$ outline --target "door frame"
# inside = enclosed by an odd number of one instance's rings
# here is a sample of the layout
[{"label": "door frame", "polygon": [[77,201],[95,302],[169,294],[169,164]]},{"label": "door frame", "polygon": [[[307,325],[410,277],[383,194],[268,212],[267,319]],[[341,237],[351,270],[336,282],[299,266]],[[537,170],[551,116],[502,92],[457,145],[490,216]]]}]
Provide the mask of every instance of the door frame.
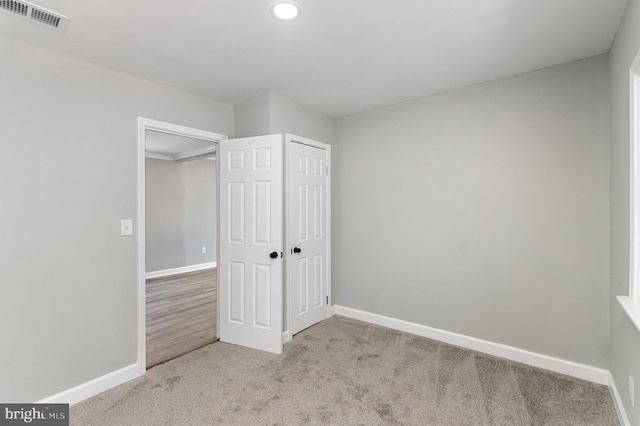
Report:
[{"label": "door frame", "polygon": [[332,303],[332,296],[331,292],[332,286],[331,274],[332,270],[331,265],[331,236],[332,232],[331,219],[331,176],[332,172],[331,161],[331,145],[287,133],[285,134],[284,153],[284,203],[284,227],[285,255],[284,276],[284,280],[286,299],[283,306],[285,307],[287,318],[286,323],[287,329],[283,331],[283,344],[289,342],[293,338],[292,333],[292,311],[290,279],[291,269],[290,257],[292,252],[292,245],[290,239],[289,224],[290,190],[291,179],[289,169],[290,163],[290,145],[293,143],[298,143],[325,150],[327,155],[327,168],[328,172],[326,176],[327,182],[326,208],[327,220],[327,256],[326,269],[327,283],[326,294],[328,298],[326,318],[331,317]]},{"label": "door frame", "polygon": [[[216,144],[220,141],[229,138],[225,135],[189,127],[142,117],[138,117],[137,122],[137,209],[137,271],[138,335],[138,354],[137,358],[139,376],[145,374],[146,370],[146,264],[145,260],[146,252],[145,233],[146,225],[145,221],[146,179],[146,166],[145,161],[146,155],[146,134],[147,130],[208,141]],[[216,202],[217,216],[216,220],[217,238],[216,244],[219,248],[219,204],[218,200],[219,188],[219,169],[216,162],[216,172],[218,176],[216,184]],[[219,259],[219,250],[216,250],[217,262]],[[216,306],[216,315],[219,315],[219,310]],[[219,319],[215,325],[219,328]],[[219,335],[219,330],[216,330],[216,335]]]}]

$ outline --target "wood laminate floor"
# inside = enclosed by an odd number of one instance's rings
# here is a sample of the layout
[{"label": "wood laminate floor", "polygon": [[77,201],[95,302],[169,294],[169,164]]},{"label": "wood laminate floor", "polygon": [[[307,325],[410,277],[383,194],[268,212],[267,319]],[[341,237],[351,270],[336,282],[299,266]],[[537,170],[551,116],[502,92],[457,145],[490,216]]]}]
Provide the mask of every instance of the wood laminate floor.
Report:
[{"label": "wood laminate floor", "polygon": [[217,286],[216,279],[216,268],[206,270],[146,280],[146,346],[147,368],[176,357],[213,342],[217,340],[216,331]]}]

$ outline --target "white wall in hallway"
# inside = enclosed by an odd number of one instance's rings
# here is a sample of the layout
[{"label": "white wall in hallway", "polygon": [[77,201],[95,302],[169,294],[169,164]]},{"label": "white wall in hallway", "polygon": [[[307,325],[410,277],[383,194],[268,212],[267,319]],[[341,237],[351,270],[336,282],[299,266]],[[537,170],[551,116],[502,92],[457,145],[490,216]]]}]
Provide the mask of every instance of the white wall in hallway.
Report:
[{"label": "white wall in hallway", "polygon": [[[146,165],[146,272],[151,272],[202,264],[216,262],[217,244],[217,210],[216,203],[217,181],[216,162],[208,159],[180,162],[146,158]],[[202,253],[202,247],[206,247],[206,252]]]}]

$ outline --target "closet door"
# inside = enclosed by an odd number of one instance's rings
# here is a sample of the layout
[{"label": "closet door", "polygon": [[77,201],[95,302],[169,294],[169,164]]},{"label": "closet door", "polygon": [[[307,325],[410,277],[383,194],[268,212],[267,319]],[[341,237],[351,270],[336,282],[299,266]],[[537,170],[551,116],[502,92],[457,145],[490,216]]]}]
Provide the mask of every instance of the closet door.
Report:
[{"label": "closet door", "polygon": [[221,341],[276,353],[282,353],[283,273],[283,135],[270,135],[221,141],[219,145],[220,194],[219,198],[220,230],[219,261],[220,283],[219,288],[220,306],[220,337]]},{"label": "closet door", "polygon": [[288,232],[291,250],[289,275],[291,328],[292,335],[327,318],[329,314],[329,237],[329,196],[328,159],[330,154],[327,145],[304,139],[288,136],[288,147]]}]

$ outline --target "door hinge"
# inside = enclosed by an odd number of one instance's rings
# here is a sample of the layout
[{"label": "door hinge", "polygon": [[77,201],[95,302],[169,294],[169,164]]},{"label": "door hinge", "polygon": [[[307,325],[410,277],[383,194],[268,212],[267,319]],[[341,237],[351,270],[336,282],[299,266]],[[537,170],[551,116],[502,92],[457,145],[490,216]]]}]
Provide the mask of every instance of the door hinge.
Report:
[{"label": "door hinge", "polygon": [[329,300],[327,295],[326,297],[326,302],[327,306],[329,304]]}]

